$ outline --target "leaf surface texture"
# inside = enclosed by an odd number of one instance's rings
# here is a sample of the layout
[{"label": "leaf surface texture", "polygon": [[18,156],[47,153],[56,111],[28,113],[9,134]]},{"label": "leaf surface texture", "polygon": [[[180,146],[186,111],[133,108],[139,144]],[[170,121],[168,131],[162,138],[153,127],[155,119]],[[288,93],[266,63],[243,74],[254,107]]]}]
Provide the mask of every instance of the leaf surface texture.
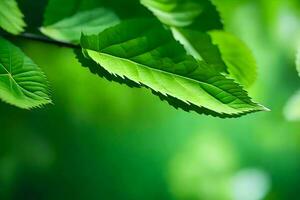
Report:
[{"label": "leaf surface texture", "polygon": [[0,37],[0,98],[4,101],[13,105],[17,106],[21,108],[28,109],[41,106],[45,104],[51,103],[49,96],[49,91],[47,81],[45,75],[37,65],[18,48],[6,40]]}]

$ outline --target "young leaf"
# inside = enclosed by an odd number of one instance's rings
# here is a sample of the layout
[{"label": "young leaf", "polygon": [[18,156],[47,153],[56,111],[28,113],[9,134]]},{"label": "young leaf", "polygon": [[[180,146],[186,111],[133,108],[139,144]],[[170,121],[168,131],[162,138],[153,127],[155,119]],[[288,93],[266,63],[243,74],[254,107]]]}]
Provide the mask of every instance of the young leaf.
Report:
[{"label": "young leaf", "polygon": [[117,15],[110,10],[103,8],[96,8],[96,9],[85,11],[80,12],[68,18],[66,18],[52,25],[47,26],[41,28],[41,32],[53,39],[64,42],[75,43],[73,44],[78,44],[80,40],[81,33],[88,34],[94,34],[98,33],[111,26],[115,25],[119,23],[119,19]]},{"label": "young leaf", "polygon": [[172,34],[154,20],[130,20],[122,23],[114,27],[107,29],[98,35],[88,36],[82,36],[81,45],[85,53],[86,57],[97,63],[112,75],[116,75],[122,78],[127,78],[134,82],[151,89],[165,99],[171,98],[170,102],[175,99],[185,105],[192,105],[188,108],[194,110],[193,107],[200,108],[205,111],[209,111],[219,116],[239,116],[251,112],[266,110],[264,107],[253,102],[242,88],[232,80],[226,78],[202,62],[198,62],[191,56],[187,56],[183,47],[173,39]]},{"label": "young leaf", "polygon": [[6,40],[0,37],[0,99],[6,102],[24,109],[29,109],[34,107],[38,107],[45,104],[51,103],[48,93],[48,89],[46,77],[39,67],[29,58],[18,48]]},{"label": "young leaf", "polygon": [[6,31],[12,34],[18,34],[24,31],[24,28],[26,25],[23,19],[23,15],[18,6],[16,1],[14,0],[1,0],[0,3],[0,27],[4,29]]},{"label": "young leaf", "polygon": [[251,51],[243,42],[233,35],[229,33],[222,31],[211,31],[210,34],[212,38],[213,43],[218,46],[221,52],[222,57],[227,67],[227,69],[231,77],[232,77],[245,87],[249,87],[255,82],[257,75],[257,67],[256,62]]}]

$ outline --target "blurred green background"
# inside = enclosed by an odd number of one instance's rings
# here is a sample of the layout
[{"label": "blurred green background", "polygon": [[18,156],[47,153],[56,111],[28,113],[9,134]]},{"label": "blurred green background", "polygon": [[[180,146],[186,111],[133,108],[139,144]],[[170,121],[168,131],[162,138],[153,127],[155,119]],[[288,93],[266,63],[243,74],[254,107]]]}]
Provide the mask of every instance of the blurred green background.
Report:
[{"label": "blurred green background", "polygon": [[166,200],[170,199],[187,200],[281,200],[300,199],[300,122],[288,122],[284,116],[284,107],[288,100],[300,86],[300,82],[295,67],[295,55],[300,36],[300,4],[298,0],[215,0],[220,6],[227,30],[241,37],[252,49],[258,62],[259,70],[259,79],[250,92],[258,101],[271,108],[272,112],[254,114],[237,119],[224,120],[176,110],[152,95],[146,89],[132,89],[116,83],[112,83],[93,75],[76,61],[72,50],[27,40],[14,40],[31,57],[43,68],[49,78],[51,85],[54,104],[31,111],[24,111],[0,102],[1,120],[0,141],[0,199],[33,200],[95,200],[103,199],[130,200]]}]

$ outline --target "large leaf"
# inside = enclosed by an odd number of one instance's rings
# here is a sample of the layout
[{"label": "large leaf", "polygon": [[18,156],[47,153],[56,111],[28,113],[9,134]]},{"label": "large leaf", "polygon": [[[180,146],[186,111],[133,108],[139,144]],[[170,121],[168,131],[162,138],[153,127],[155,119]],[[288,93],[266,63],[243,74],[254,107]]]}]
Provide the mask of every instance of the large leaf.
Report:
[{"label": "large leaf", "polygon": [[68,18],[66,18],[52,25],[47,26],[41,28],[42,33],[54,39],[59,41],[73,43],[78,44],[80,40],[81,33],[88,34],[95,34],[101,32],[105,29],[118,23],[119,23],[119,18],[115,13],[110,10],[103,8],[96,8],[96,9],[85,11],[80,12]]},{"label": "large leaf", "polygon": [[39,67],[18,48],[6,40],[0,37],[0,99],[8,103],[12,104],[21,108],[27,109],[41,106],[41,105],[50,103],[51,101],[48,95],[48,89],[46,77]]},{"label": "large leaf", "polygon": [[[213,29],[218,29],[222,28],[221,18],[220,17],[215,6],[210,1],[202,0],[195,1],[191,0],[172,0],[168,1],[160,0],[141,0],[142,4],[152,11],[154,15],[158,17],[158,19],[170,27],[175,38],[182,44],[183,44],[188,53],[198,60],[203,60],[219,72],[228,73],[240,83],[247,87],[254,83],[256,76],[256,64],[251,52],[246,45],[232,35],[224,32],[213,32],[209,35],[204,32]],[[186,5],[190,4],[199,6],[198,11],[203,7],[203,12],[201,13],[187,15],[185,12],[189,12]],[[179,14],[172,10],[180,10]]]},{"label": "large leaf", "polygon": [[23,19],[23,15],[19,8],[18,7],[17,2],[14,0],[1,0],[0,3],[0,27],[9,32],[13,34],[17,34],[21,33],[24,29],[25,25],[25,23]]},{"label": "large leaf", "polygon": [[[109,73],[123,78],[127,78],[132,81],[146,87],[151,88],[154,92],[170,102],[178,101],[185,105],[191,105],[188,109],[182,108],[186,110],[197,110],[193,107],[199,108],[205,113],[214,114],[220,116],[237,116],[251,112],[266,110],[264,107],[253,102],[242,88],[232,80],[226,78],[202,62],[198,62],[191,56],[186,55],[184,48],[177,42],[173,39],[172,34],[161,26],[158,22],[151,20],[130,20],[108,29],[97,35],[82,37],[81,44],[86,57],[94,61],[104,68]],[[181,107],[178,103],[175,107]]]},{"label": "large leaf", "polygon": [[214,31],[210,33],[214,44],[218,46],[221,52],[223,59],[227,66],[227,69],[230,75],[241,84],[246,87],[250,86],[255,82],[257,75],[257,68],[256,61],[250,49],[239,39],[233,35],[229,33],[222,31]]}]

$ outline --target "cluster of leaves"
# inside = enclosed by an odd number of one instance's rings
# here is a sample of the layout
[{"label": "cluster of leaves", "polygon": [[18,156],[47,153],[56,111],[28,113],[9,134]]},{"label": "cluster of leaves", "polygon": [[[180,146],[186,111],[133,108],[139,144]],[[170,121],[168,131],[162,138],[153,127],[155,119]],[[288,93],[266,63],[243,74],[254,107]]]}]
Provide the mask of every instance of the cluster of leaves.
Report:
[{"label": "cluster of leaves", "polygon": [[[76,56],[83,66],[88,67],[91,72],[109,80],[118,82],[133,87],[145,87],[174,107],[220,117],[237,117],[249,113],[268,110],[261,105],[252,101],[245,89],[251,86],[256,78],[256,64],[251,52],[245,44],[233,35],[223,30],[222,20],[214,4],[209,0],[114,0],[110,1],[92,0],[49,0],[45,10],[44,18],[40,33],[54,41],[62,43],[74,48]],[[46,78],[39,68],[16,47],[5,39],[0,38],[0,98],[7,102],[22,108],[33,108],[51,102],[49,97]],[[21,12],[15,0],[1,0],[0,5],[0,27],[12,34],[20,34],[24,31],[25,23]]]}]

